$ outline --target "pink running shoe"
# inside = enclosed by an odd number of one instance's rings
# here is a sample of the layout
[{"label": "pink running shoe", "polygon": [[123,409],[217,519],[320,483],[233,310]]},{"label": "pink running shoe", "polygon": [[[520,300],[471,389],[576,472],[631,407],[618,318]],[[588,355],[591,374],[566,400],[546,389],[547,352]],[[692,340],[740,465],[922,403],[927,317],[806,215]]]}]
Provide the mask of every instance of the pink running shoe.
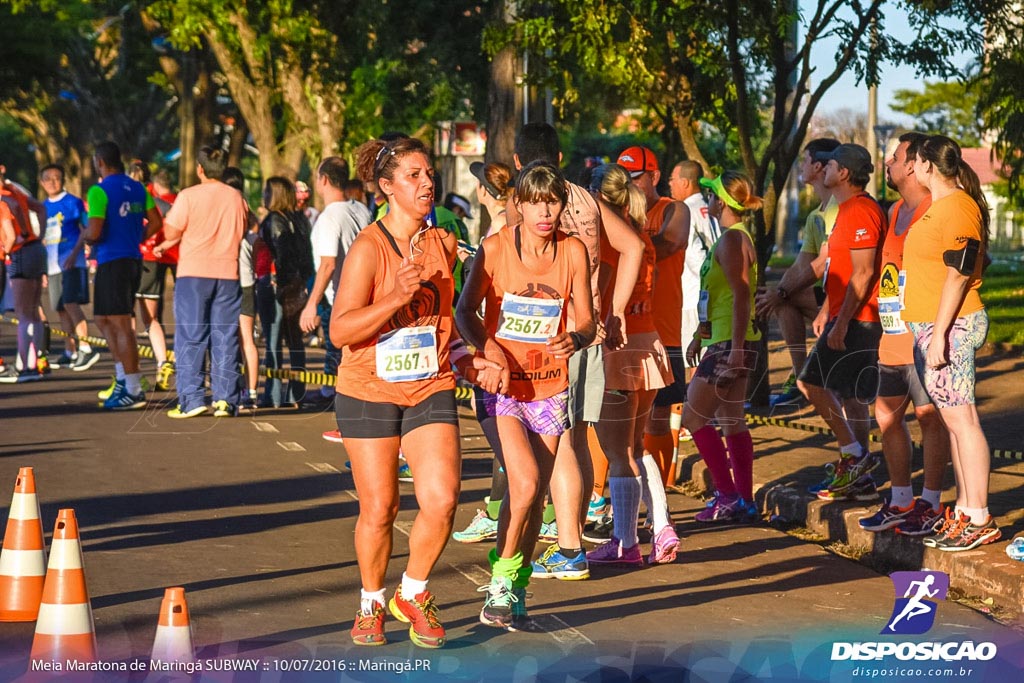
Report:
[{"label": "pink running shoe", "polygon": [[674,562],[676,558],[678,547],[680,542],[673,526],[671,525],[665,527],[657,533],[652,542],[652,549],[648,559],[648,564],[666,564]]},{"label": "pink running shoe", "polygon": [[339,430],[330,430],[322,433],[322,438],[330,442],[337,443],[343,443],[343,439],[341,435]]},{"label": "pink running shoe", "polygon": [[617,564],[637,566],[643,566],[644,562],[638,544],[628,548],[622,548],[620,540],[614,537],[586,554],[587,561],[596,564]]},{"label": "pink running shoe", "polygon": [[706,507],[695,515],[695,520],[703,523],[726,522],[734,521],[740,518],[744,512],[742,500],[738,496],[728,499],[716,492],[715,497],[711,500]]}]

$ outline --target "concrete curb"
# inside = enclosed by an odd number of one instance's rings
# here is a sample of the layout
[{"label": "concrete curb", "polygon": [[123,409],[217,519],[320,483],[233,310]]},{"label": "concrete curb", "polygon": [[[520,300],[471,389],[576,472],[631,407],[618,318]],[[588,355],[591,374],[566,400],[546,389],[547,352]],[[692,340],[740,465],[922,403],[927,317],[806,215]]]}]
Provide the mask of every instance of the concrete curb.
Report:
[{"label": "concrete curb", "polygon": [[[971,551],[952,553],[926,547],[917,539],[889,532],[871,533],[860,528],[858,520],[876,510],[879,502],[845,502],[823,501],[806,492],[779,483],[758,480],[755,468],[754,493],[759,509],[764,515],[776,516],[790,523],[799,523],[829,542],[836,542],[867,549],[875,566],[889,571],[926,569],[946,572],[950,577],[950,586],[966,595],[985,600],[991,598],[992,604],[1009,612],[1017,622],[1024,620],[1024,562],[1011,561],[1005,553],[1007,538]],[[688,481],[700,492],[710,496],[713,491],[710,474],[699,455],[693,454],[681,458],[678,464],[683,482]]]}]

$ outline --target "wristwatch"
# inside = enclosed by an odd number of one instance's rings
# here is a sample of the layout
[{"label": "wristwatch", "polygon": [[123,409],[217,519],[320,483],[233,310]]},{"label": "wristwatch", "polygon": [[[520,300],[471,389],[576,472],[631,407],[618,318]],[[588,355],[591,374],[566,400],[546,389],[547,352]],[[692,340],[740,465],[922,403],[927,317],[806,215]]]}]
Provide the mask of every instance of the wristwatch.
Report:
[{"label": "wristwatch", "polygon": [[787,301],[789,297],[789,294],[786,289],[781,286],[777,288],[777,292],[780,299],[784,301]]}]

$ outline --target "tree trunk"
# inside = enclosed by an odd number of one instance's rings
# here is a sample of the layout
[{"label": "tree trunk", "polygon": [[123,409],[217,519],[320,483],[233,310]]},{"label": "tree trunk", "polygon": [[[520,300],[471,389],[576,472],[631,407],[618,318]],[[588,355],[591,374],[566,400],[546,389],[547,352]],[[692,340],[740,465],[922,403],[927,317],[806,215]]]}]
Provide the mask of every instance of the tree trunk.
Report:
[{"label": "tree trunk", "polygon": [[236,121],[231,131],[230,136],[228,163],[229,166],[240,167],[245,145],[249,135],[249,129],[247,124],[243,118],[239,117]]},{"label": "tree trunk", "polygon": [[228,83],[233,98],[248,125],[259,154],[259,164],[262,177],[269,178],[288,166],[278,147],[277,122],[272,106],[271,95],[274,90],[269,83],[267,74],[262,64],[252,51],[256,38],[254,31],[244,18],[236,13],[233,20],[238,30],[243,49],[244,65],[235,58],[227,44],[221,40],[214,30],[207,32],[206,39],[215,58]]},{"label": "tree trunk", "polygon": [[517,130],[516,93],[516,52],[512,46],[507,46],[496,55],[491,64],[491,76],[488,87],[488,107],[487,142],[485,158],[487,162],[501,162],[511,165],[513,160],[515,135]]},{"label": "tree trunk", "polygon": [[[703,154],[699,148],[694,131],[694,122],[689,114],[676,113],[674,117],[674,123],[679,135],[680,142],[687,159],[700,163],[705,172],[709,173],[709,165]],[[670,169],[663,169],[662,175],[665,177]]]}]

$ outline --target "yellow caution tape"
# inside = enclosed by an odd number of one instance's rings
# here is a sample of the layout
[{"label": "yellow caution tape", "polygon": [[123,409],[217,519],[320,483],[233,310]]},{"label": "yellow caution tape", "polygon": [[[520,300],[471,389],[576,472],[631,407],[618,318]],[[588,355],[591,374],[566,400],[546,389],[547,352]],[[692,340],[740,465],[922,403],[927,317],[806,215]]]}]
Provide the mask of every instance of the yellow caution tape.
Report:
[{"label": "yellow caution tape", "polygon": [[[102,348],[110,348],[106,339],[102,338],[87,336],[76,337],[78,341],[87,343],[92,346],[96,346]],[[150,359],[155,359],[155,355],[151,346],[147,345],[139,344],[138,349],[139,356]],[[68,333],[51,325],[50,330],[51,335],[62,337],[71,337]],[[174,362],[174,354],[173,350],[168,349],[167,354],[167,360]],[[4,321],[16,325],[19,321],[15,318],[3,318]]]}]

